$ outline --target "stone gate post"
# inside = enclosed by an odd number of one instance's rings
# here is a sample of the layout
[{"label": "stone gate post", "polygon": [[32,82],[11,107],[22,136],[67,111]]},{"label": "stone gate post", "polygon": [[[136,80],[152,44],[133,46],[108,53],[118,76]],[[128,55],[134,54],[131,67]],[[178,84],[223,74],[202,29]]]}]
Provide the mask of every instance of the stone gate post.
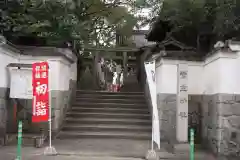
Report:
[{"label": "stone gate post", "polygon": [[176,138],[177,142],[184,143],[188,142],[188,64],[180,64],[182,63],[178,64],[177,81],[177,95],[176,122]]}]

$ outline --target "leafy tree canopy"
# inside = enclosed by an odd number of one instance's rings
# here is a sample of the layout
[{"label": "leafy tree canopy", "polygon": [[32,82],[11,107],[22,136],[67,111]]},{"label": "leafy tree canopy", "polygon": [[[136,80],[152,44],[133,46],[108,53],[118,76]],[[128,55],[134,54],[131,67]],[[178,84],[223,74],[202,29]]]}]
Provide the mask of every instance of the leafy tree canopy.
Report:
[{"label": "leafy tree canopy", "polygon": [[153,7],[154,11],[151,18],[159,19],[170,22],[172,27],[169,34],[185,44],[193,46],[198,48],[201,46],[207,45],[208,50],[210,46],[218,40],[224,40],[235,37],[239,39],[240,15],[240,1],[232,0],[169,0],[153,0],[151,3]]},{"label": "leafy tree canopy", "polygon": [[129,11],[129,6],[136,5],[130,0],[4,0],[5,3],[1,3],[0,10],[1,17],[0,20],[0,30],[5,37],[27,36],[34,36],[46,38],[48,44],[56,44],[63,41],[73,41],[74,39],[75,44],[84,45],[94,45],[105,46],[114,44],[116,30],[124,36],[130,36],[134,25],[136,24],[137,20],[133,15],[133,9]]}]

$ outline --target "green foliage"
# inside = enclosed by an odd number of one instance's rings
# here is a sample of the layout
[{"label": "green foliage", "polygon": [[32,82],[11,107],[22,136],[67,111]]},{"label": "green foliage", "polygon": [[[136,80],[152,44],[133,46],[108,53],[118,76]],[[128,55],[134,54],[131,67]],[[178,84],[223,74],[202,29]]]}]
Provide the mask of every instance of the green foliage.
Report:
[{"label": "green foliage", "polygon": [[181,41],[188,44],[188,41],[195,42],[195,47],[197,44],[200,36],[205,34],[212,35],[215,37],[212,41],[216,41],[216,40],[229,38],[233,36],[240,36],[232,33],[239,33],[240,19],[239,21],[240,15],[240,2],[233,0],[172,0],[164,0],[166,1],[158,0],[153,0],[152,4],[154,11],[152,16],[164,20],[168,20],[173,26],[172,31],[169,33],[173,36],[180,37]]},{"label": "green foliage", "polygon": [[147,1],[149,0],[136,0],[135,4],[136,2],[136,7],[141,8],[147,8],[151,7],[149,2]]},{"label": "green foliage", "polygon": [[0,19],[0,30],[6,35],[16,36],[23,35],[32,35],[42,37],[47,37],[49,44],[56,43],[60,41],[66,41],[75,40],[77,44],[86,45],[104,45],[104,46],[113,44],[114,37],[114,33],[117,30],[122,31],[121,33],[126,36],[130,35],[136,20],[127,10],[124,6],[133,4],[127,1],[122,2],[118,0],[56,0],[8,0],[7,6],[1,6],[1,10],[2,19]]}]

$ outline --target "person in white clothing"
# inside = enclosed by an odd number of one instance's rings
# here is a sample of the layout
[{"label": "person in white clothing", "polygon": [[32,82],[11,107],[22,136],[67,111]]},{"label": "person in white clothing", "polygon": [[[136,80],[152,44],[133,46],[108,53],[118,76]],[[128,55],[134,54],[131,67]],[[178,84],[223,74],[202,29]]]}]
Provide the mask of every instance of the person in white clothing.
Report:
[{"label": "person in white clothing", "polygon": [[112,87],[112,91],[116,92],[116,89],[118,76],[117,72],[113,72],[113,76]]},{"label": "person in white clothing", "polygon": [[120,75],[120,87],[122,87],[124,83],[124,81],[123,83],[124,79],[123,72],[121,72]]}]

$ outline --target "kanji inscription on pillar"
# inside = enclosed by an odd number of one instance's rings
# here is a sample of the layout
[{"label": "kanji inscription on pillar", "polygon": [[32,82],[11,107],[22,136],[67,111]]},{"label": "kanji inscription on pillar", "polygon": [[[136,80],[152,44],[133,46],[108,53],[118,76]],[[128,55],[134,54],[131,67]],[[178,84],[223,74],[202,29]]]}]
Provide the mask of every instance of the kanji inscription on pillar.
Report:
[{"label": "kanji inscription on pillar", "polygon": [[186,64],[179,64],[178,66],[178,70],[177,74],[178,74],[177,99],[177,109],[176,118],[177,122],[176,123],[177,133],[177,137],[176,137],[179,142],[187,142],[188,138],[188,65]]},{"label": "kanji inscription on pillar", "polygon": [[38,62],[33,64],[32,65],[32,78],[33,94],[32,113],[32,122],[44,122],[48,121],[49,117],[48,110],[49,106],[49,98],[48,71],[48,63],[46,62]]}]

